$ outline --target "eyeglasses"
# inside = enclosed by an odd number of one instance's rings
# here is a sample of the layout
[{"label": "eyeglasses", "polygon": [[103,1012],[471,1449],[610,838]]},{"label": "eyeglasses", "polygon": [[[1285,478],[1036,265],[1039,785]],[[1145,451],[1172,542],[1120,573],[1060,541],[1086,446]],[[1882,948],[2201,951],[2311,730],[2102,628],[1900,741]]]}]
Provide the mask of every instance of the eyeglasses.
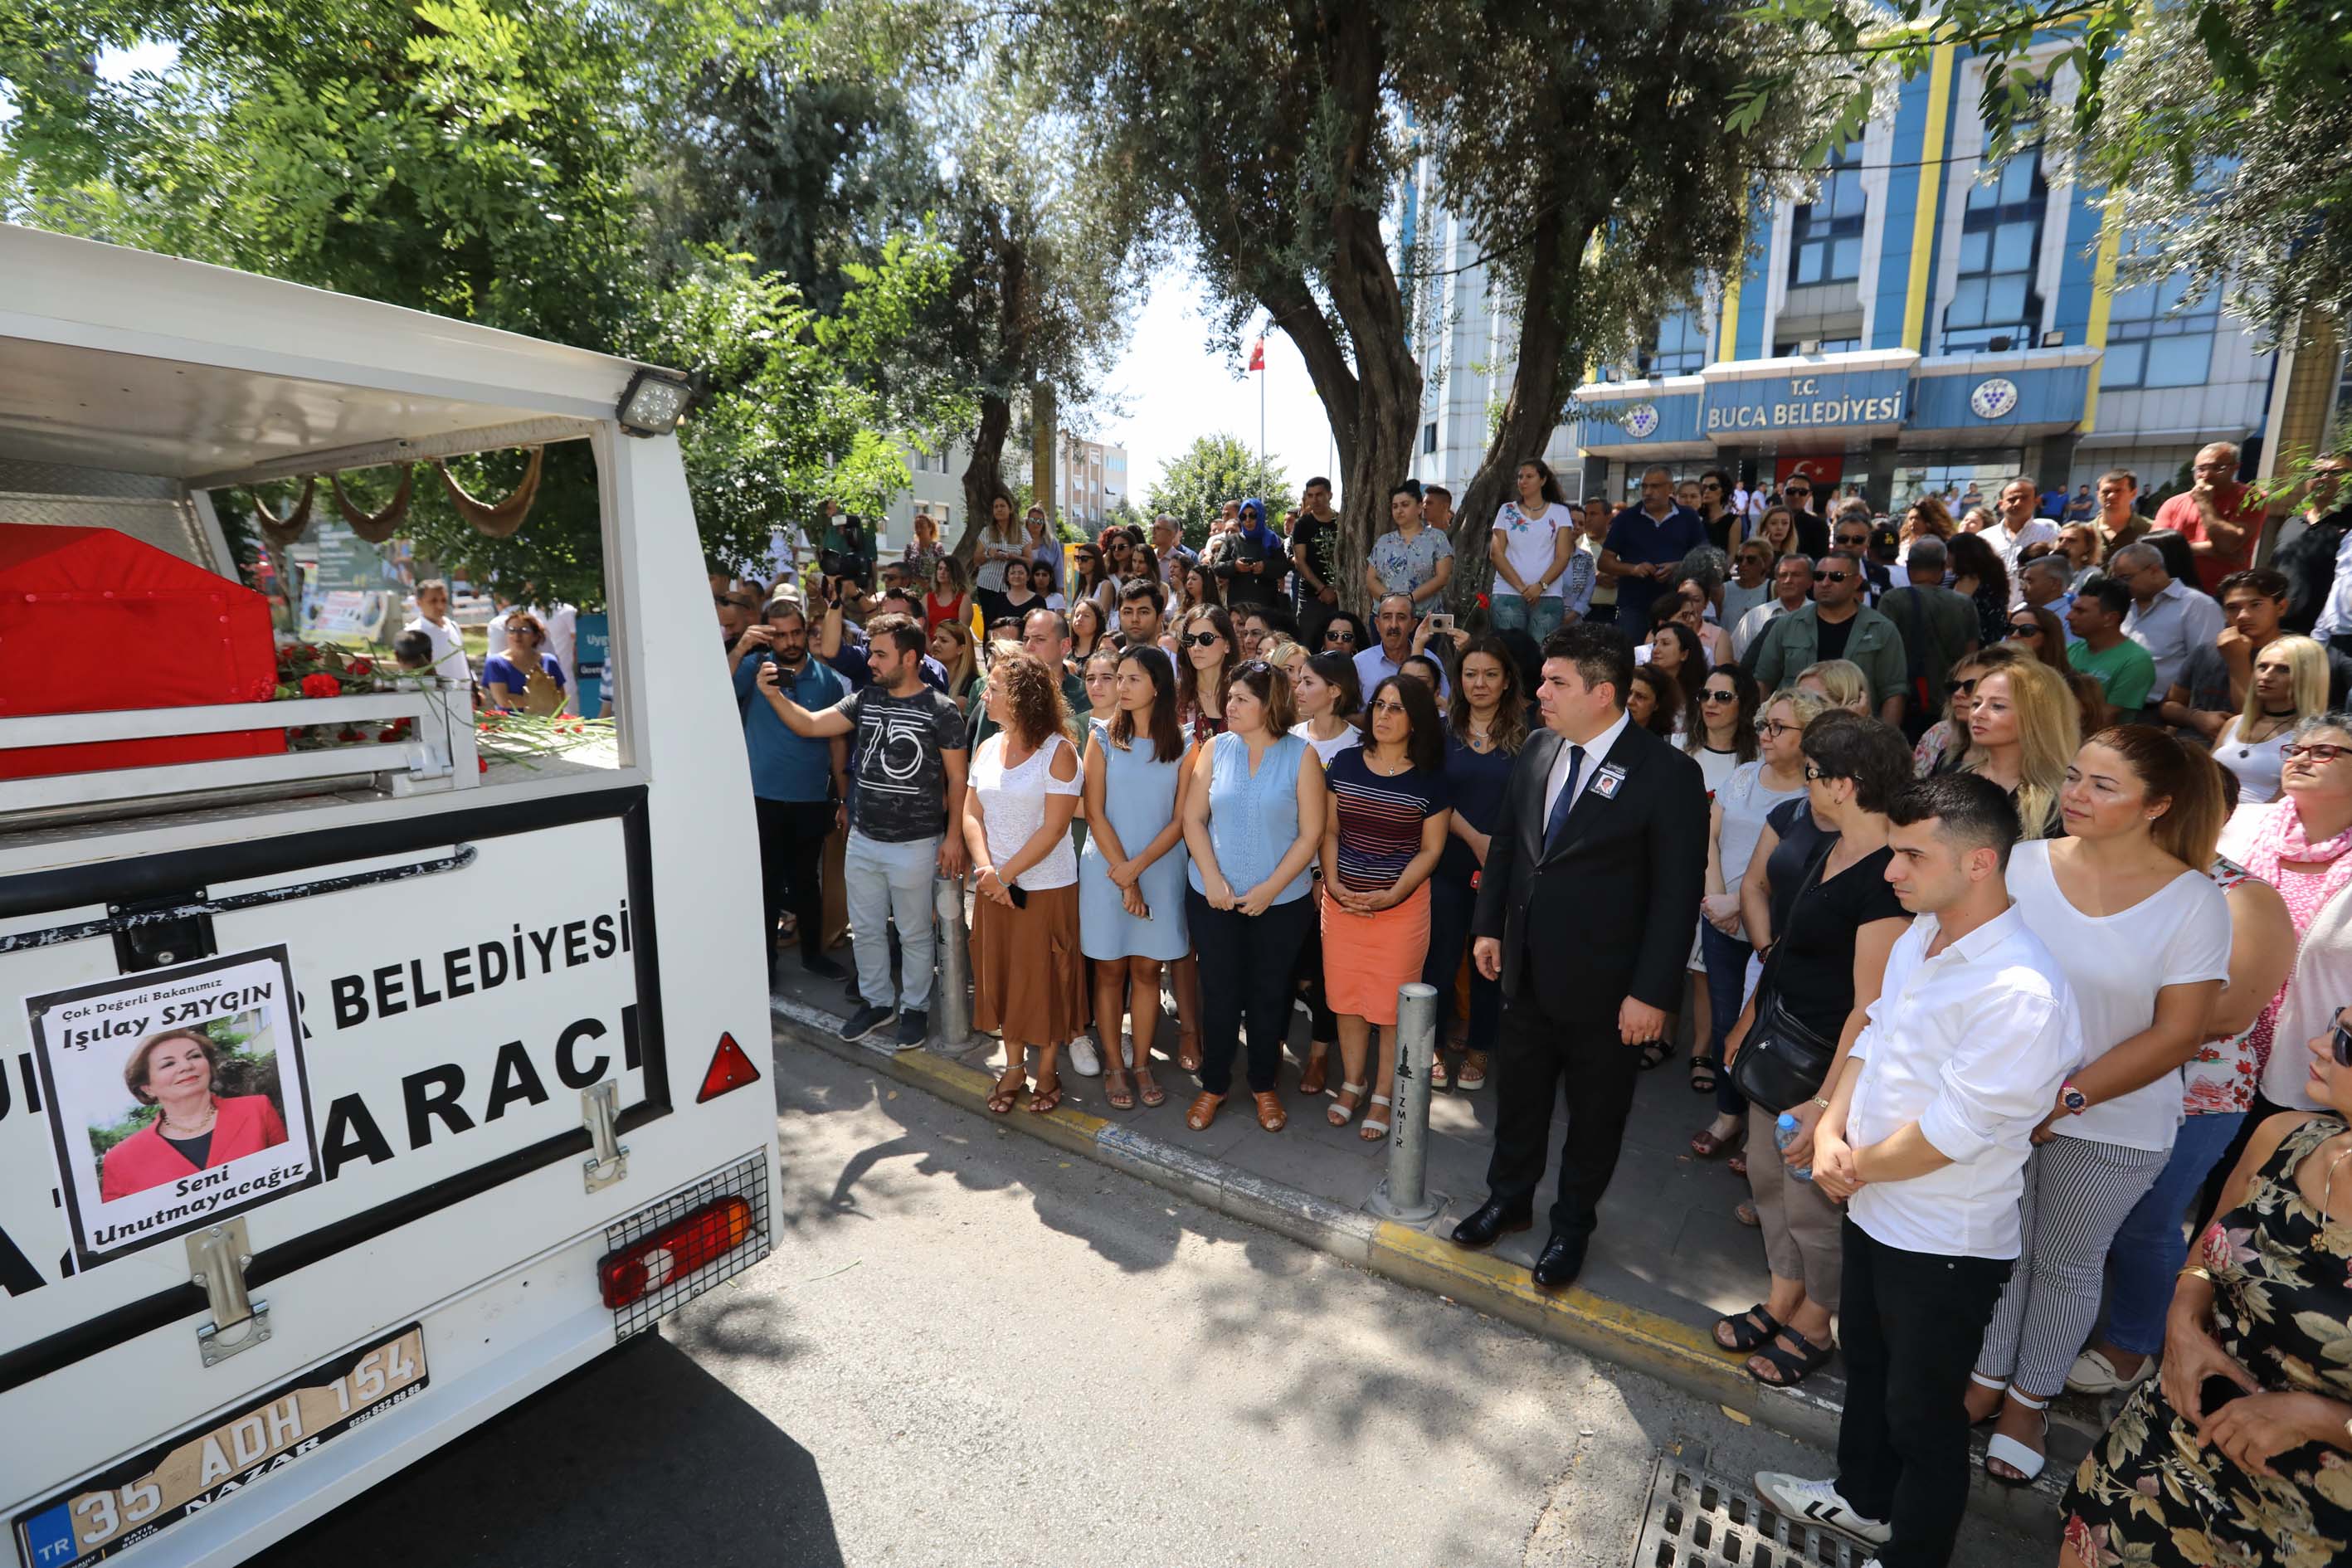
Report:
[{"label": "eyeglasses", "polygon": [[1815,574],[1815,581],[1829,583],[1842,583],[1851,580],[1854,574],[1849,572],[1836,571],[1820,571]]},{"label": "eyeglasses", "polygon": [[1184,647],[1207,647],[1222,640],[1221,634],[1212,631],[1188,635],[1179,639]]},{"label": "eyeglasses", "polygon": [[2313,742],[2309,743],[2291,743],[2281,748],[2279,755],[2285,761],[2307,760],[2315,763],[2325,763],[2352,754],[2352,746]]},{"label": "eyeglasses", "polygon": [[1708,703],[1723,702],[1733,703],[1738,700],[1738,694],[1734,691],[1709,689],[1702,691],[1701,701]]},{"label": "eyeglasses", "polygon": [[1801,731],[1801,727],[1775,720],[1759,720],[1756,725],[1759,734],[1776,739],[1784,734]]},{"label": "eyeglasses", "polygon": [[1807,782],[1832,782],[1843,775],[1837,775],[1828,773],[1817,764],[1809,762],[1804,768],[1803,776]]},{"label": "eyeglasses", "polygon": [[1385,700],[1373,703],[1370,711],[1375,714],[1405,715],[1407,710],[1402,702]]}]

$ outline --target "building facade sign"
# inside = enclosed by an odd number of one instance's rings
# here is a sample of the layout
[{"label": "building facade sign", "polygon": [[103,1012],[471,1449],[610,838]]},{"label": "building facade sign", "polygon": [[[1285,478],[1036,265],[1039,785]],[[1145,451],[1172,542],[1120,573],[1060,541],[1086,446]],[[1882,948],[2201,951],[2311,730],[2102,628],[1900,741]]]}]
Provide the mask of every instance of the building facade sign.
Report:
[{"label": "building facade sign", "polygon": [[1899,425],[1905,416],[1906,374],[1901,368],[1853,374],[1811,373],[1751,380],[1708,382],[1702,421],[1704,433],[1712,439],[1754,433],[1837,429]]}]

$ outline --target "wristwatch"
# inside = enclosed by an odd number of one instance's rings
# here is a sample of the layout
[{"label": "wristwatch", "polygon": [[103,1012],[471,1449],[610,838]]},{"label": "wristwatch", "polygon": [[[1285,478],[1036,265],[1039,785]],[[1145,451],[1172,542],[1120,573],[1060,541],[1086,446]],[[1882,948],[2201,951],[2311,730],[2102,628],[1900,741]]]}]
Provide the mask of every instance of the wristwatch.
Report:
[{"label": "wristwatch", "polygon": [[2061,1104],[2068,1114],[2078,1116],[2088,1109],[2090,1103],[2085,1094],[2075,1086],[2071,1079],[2063,1083],[2059,1098]]}]

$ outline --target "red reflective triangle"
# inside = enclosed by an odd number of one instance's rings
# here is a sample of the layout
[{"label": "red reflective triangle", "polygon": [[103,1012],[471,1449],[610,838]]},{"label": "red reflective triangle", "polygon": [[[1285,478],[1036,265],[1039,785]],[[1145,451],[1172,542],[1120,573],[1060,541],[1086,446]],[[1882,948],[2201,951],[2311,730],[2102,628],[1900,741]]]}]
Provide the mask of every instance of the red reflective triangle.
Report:
[{"label": "red reflective triangle", "polygon": [[697,1098],[698,1105],[728,1091],[758,1081],[761,1075],[730,1034],[723,1032]]}]

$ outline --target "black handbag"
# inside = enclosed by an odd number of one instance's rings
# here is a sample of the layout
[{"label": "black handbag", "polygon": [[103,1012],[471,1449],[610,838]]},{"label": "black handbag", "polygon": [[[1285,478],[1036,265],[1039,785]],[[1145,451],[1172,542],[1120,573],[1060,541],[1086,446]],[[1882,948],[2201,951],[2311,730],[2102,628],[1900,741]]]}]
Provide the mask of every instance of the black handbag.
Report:
[{"label": "black handbag", "polygon": [[[1825,1038],[1781,1004],[1774,980],[1777,959],[1790,931],[1783,930],[1768,957],[1756,993],[1754,1018],[1728,1071],[1734,1087],[1750,1102],[1775,1115],[1818,1096],[1839,1046],[1836,1037]],[[1790,926],[1793,928],[1799,910],[1836,846],[1833,838],[1809,867],[1807,876],[1790,907]]]}]

